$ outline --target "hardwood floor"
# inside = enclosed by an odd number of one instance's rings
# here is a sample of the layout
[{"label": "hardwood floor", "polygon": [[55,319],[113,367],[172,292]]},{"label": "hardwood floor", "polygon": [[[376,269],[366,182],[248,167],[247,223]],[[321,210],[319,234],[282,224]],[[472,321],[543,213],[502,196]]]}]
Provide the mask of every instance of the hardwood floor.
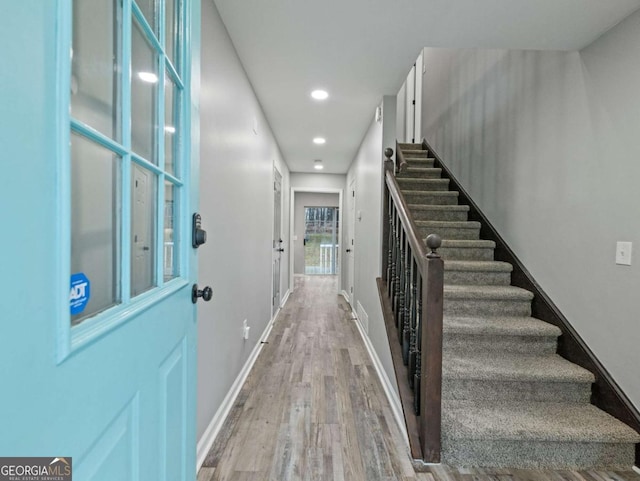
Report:
[{"label": "hardwood floor", "polygon": [[198,481],[326,481],[570,481],[640,481],[640,475],[633,472],[599,472],[461,469],[444,466],[429,466],[416,473],[376,373],[359,334],[347,303],[337,293],[336,276],[296,276],[296,288],[275,322],[271,334],[198,475]]}]

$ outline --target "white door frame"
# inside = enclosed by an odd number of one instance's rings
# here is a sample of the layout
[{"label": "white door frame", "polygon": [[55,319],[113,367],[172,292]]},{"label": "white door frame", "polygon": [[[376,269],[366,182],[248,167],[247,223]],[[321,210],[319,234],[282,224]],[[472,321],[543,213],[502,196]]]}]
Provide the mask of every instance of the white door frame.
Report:
[{"label": "white door frame", "polygon": [[[282,248],[282,243],[277,242],[278,239],[282,240],[283,201],[282,188],[283,180],[282,175],[274,160],[273,167],[272,176],[274,211],[272,237],[272,284],[271,288],[272,300],[271,315],[274,320],[282,304],[282,294],[281,290],[282,282],[281,278],[282,274],[281,268],[282,256],[280,252],[276,253],[278,248]],[[279,213],[275,211],[275,187],[277,177],[279,177],[280,189]],[[278,225],[280,230],[279,234],[275,232],[275,225],[277,217],[279,217]],[[275,274],[276,260],[278,264],[278,273],[277,280]],[[274,295],[277,286],[277,300]],[[277,281],[278,285],[274,285]]]},{"label": "white door frame", "polygon": [[416,60],[415,65],[415,97],[414,120],[414,138],[416,143],[420,143],[422,139],[422,98],[424,67],[424,55],[423,57],[424,50],[421,50],[420,54]]},{"label": "white door frame", "polygon": [[339,229],[340,230],[339,241],[340,246],[339,253],[338,294],[342,291],[343,255],[343,245],[344,227],[343,195],[344,189],[328,188],[323,188],[291,187],[290,192],[290,209],[289,250],[289,291],[293,292],[295,287],[294,276],[294,255],[295,247],[293,238],[294,234],[295,207],[296,203],[296,193],[318,193],[339,194],[339,214],[340,218]]},{"label": "white door frame", "polygon": [[351,243],[351,240],[355,240],[356,212],[356,198],[355,194],[357,187],[356,179],[355,175],[348,187],[349,207],[348,212],[345,213],[345,219],[348,215],[348,233],[350,238],[346,239],[347,245],[346,247],[352,251],[347,255],[348,263],[348,269],[346,279],[345,281],[347,285],[345,287],[351,291],[343,291],[343,295],[348,301],[354,311],[356,310],[355,301],[355,245]]}]

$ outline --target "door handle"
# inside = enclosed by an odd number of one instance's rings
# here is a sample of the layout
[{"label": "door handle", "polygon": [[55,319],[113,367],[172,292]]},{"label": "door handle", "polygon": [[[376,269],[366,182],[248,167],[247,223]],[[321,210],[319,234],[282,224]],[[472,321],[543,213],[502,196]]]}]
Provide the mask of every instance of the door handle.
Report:
[{"label": "door handle", "polygon": [[279,252],[283,252],[286,250],[284,248],[280,248],[276,250]]},{"label": "door handle", "polygon": [[192,298],[192,303],[196,303],[200,296],[206,302],[211,301],[213,292],[211,287],[207,286],[203,290],[198,289],[198,284],[194,284],[192,287],[192,293],[191,300]]},{"label": "door handle", "polygon": [[346,249],[346,252],[349,253],[353,250],[350,249]]}]

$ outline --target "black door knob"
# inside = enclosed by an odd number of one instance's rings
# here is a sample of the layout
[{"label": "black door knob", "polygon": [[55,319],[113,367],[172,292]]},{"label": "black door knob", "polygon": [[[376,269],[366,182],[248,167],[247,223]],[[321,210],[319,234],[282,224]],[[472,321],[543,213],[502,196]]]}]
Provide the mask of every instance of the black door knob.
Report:
[{"label": "black door knob", "polygon": [[346,249],[346,252],[349,253],[353,250],[350,249]]},{"label": "black door knob", "polygon": [[276,250],[279,252],[284,252],[285,249],[284,248],[280,248]]},{"label": "black door knob", "polygon": [[212,299],[213,292],[211,287],[207,286],[203,290],[198,289],[198,284],[194,284],[192,287],[192,302],[195,304],[200,296],[206,303]]}]

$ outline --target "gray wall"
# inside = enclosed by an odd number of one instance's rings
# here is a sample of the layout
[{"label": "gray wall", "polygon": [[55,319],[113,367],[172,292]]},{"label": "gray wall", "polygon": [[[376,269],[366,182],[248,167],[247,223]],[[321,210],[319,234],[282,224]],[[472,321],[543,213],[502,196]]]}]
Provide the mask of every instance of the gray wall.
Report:
[{"label": "gray wall", "polygon": [[[294,257],[294,274],[304,274],[305,268],[304,253],[305,217],[305,207],[339,207],[339,194],[314,193],[306,192],[296,192],[293,199],[294,211],[294,237],[293,241]],[[339,236],[342,236],[342,213],[340,213],[340,221],[338,229]]]},{"label": "gray wall", "polygon": [[[211,0],[204,0],[202,4],[202,67],[200,101],[201,125],[201,165],[200,208],[209,239],[199,250],[199,280],[202,285],[211,285],[215,295],[210,303],[198,303],[198,393],[197,431],[199,439],[214,416],[271,318],[273,201],[273,168],[274,160],[283,178],[283,247],[289,251],[289,172],[223,24]],[[282,256],[281,295],[288,289],[288,256]],[[242,340],[242,323],[246,318],[251,328],[249,341]],[[254,119],[258,120],[258,134],[253,131]]]},{"label": "gray wall", "polygon": [[[356,183],[356,217],[360,212],[361,218],[355,220],[354,253],[355,258],[354,289],[352,306],[357,312],[359,303],[368,318],[368,335],[388,377],[395,388],[395,376],[375,278],[381,276],[381,236],[383,152],[383,139],[390,134],[384,135],[391,124],[394,131],[396,127],[395,104],[395,97],[385,97],[383,104],[383,122],[386,126],[373,120],[360,146],[347,174],[347,186],[355,179]],[[386,118],[385,112],[394,112]],[[349,213],[345,212],[345,223]]]},{"label": "gray wall", "polygon": [[[640,386],[637,367],[640,363],[640,297],[637,290],[640,285],[640,224],[638,220],[640,161],[640,61],[640,12],[631,16],[581,52],[540,52],[425,49],[427,72],[423,86],[423,135],[433,145],[478,204],[636,406],[640,408]],[[636,253],[632,267],[615,265],[615,241],[634,241]]]}]

